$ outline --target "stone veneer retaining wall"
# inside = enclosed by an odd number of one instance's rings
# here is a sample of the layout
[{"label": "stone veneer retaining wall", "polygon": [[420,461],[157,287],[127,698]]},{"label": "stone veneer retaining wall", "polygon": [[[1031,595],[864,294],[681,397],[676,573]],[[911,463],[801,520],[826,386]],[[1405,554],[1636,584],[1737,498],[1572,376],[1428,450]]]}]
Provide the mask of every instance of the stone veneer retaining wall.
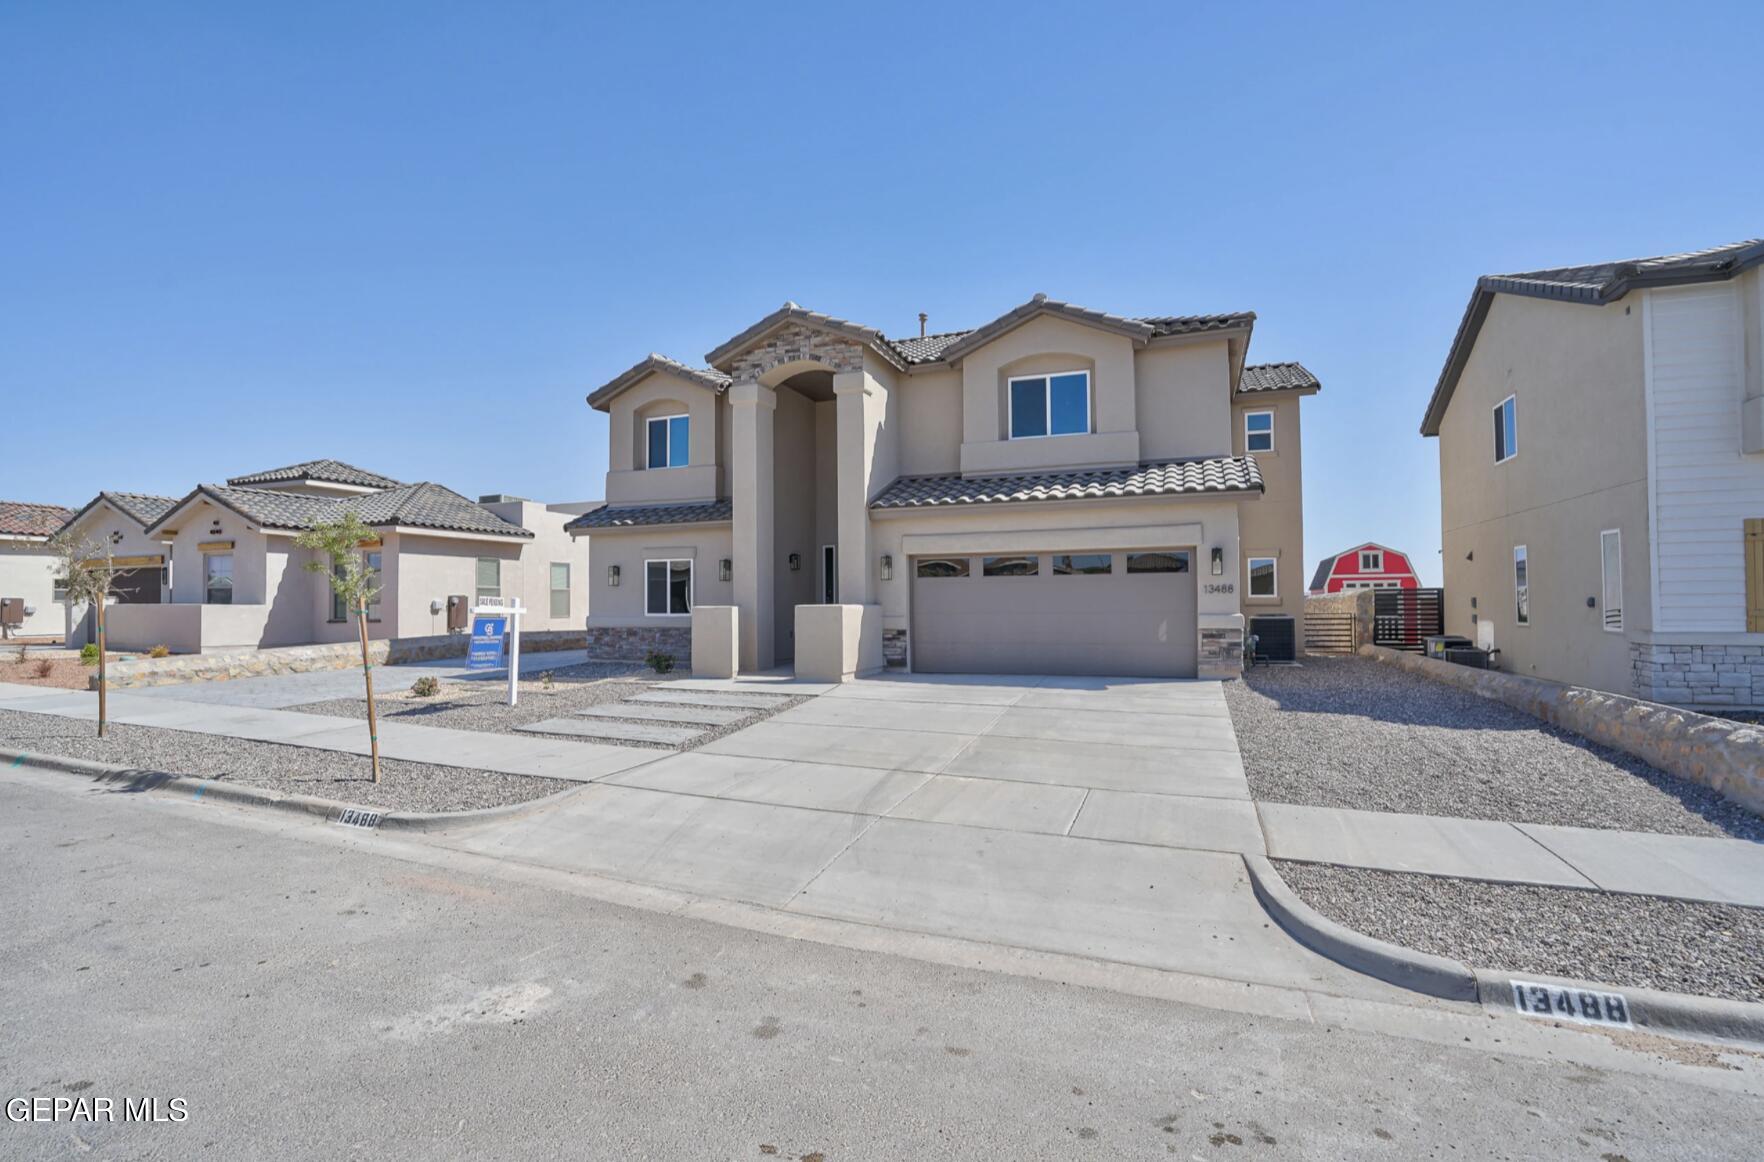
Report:
[{"label": "stone veneer retaining wall", "polygon": [[671,654],[682,668],[690,668],[692,635],[689,627],[638,626],[634,627],[590,627],[586,630],[588,655],[594,659],[644,661],[653,650]]},{"label": "stone veneer retaining wall", "polygon": [[1685,709],[1520,675],[1471,668],[1369,644],[1360,648],[1363,655],[1509,705],[1595,742],[1621,750],[1675,776],[1709,787],[1752,811],[1764,814],[1764,728],[1707,716]]},{"label": "stone veneer retaining wall", "polygon": [[[359,641],[330,644],[223,651],[120,662],[107,666],[109,688],[143,687],[294,673],[348,669],[362,664]],[[465,656],[468,639],[466,633],[370,641],[369,658],[373,665],[392,665]],[[584,648],[584,635],[581,630],[522,632],[522,655]],[[89,675],[89,688],[96,689],[97,675]]]},{"label": "stone veneer retaining wall", "polygon": [[1634,688],[1639,695],[1654,701],[1689,706],[1728,707],[1764,707],[1764,645],[1671,645],[1631,641],[1629,647]]},{"label": "stone veneer retaining wall", "polygon": [[886,666],[892,668],[903,668],[907,665],[908,633],[906,629],[895,628],[883,630],[883,651]]},{"label": "stone veneer retaining wall", "polygon": [[1237,678],[1242,674],[1244,633],[1241,629],[1221,627],[1202,627],[1199,631],[1199,648],[1197,674],[1198,678]]}]

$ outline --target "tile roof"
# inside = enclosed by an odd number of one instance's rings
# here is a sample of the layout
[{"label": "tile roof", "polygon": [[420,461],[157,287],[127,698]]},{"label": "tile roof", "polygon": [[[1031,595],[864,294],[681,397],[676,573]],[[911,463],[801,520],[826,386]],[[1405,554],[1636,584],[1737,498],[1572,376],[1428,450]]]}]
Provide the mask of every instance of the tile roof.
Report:
[{"label": "tile roof", "polygon": [[340,519],[345,512],[354,511],[364,524],[376,527],[399,526],[531,538],[534,534],[439,484],[423,482],[358,496],[339,498],[309,496],[276,490],[202,484],[191,497],[203,494],[266,528],[298,530]]},{"label": "tile roof", "polygon": [[1241,327],[1252,323],[1257,319],[1254,311],[1245,311],[1219,314],[1146,317],[1134,320],[1152,325],[1156,336],[1187,334]]},{"label": "tile roof", "polygon": [[681,524],[726,522],[732,520],[732,502],[729,498],[711,502],[656,505],[631,505],[600,508],[581,515],[566,524],[566,531],[573,532]]},{"label": "tile roof", "polygon": [[[1023,317],[1042,308],[1095,321],[1124,325],[1130,330],[1142,325],[1148,329],[1147,338],[1240,327],[1254,321],[1254,312],[1183,316],[1129,317],[1111,315],[1042,298],[1010,313],[1004,319]],[[1001,319],[980,328],[898,340],[886,340],[909,366],[940,361],[948,350],[979,330],[987,332],[1005,320]]]},{"label": "tile roof", "polygon": [[593,407],[601,408],[616,396],[654,372],[671,373],[721,393],[733,382],[727,374],[710,367],[696,367],[657,353],[651,353],[642,360],[589,394],[586,401]]},{"label": "tile roof", "polygon": [[1206,459],[1150,463],[1129,468],[965,478],[957,474],[905,477],[894,482],[870,503],[873,509],[929,508],[999,503],[1262,491],[1263,483],[1257,464],[1251,457],[1221,457]]},{"label": "tile roof", "polygon": [[227,483],[236,487],[288,481],[308,480],[381,489],[399,487],[401,482],[334,459],[320,459],[229,478]]},{"label": "tile roof", "polygon": [[4,501],[0,501],[0,535],[47,538],[54,535],[74,514],[73,510],[59,505]]},{"label": "tile roof", "polygon": [[869,345],[888,358],[898,359],[898,355],[880,331],[848,320],[838,318],[805,308],[792,301],[786,301],[782,306],[705,355],[706,363],[714,365],[732,357],[774,328],[792,322],[806,323],[814,327],[844,335],[858,342]]},{"label": "tile roof", "polygon": [[1314,374],[1297,362],[1285,362],[1256,365],[1247,365],[1243,368],[1238,389],[1240,393],[1294,389],[1320,390],[1320,384]]},{"label": "tile roof", "polygon": [[1434,437],[1496,294],[1501,293],[1597,306],[1619,301],[1632,290],[1726,280],[1764,262],[1764,239],[1755,239],[1678,254],[1499,275],[1486,275],[1479,278],[1459,325],[1421,423],[1421,435]]},{"label": "tile roof", "polygon": [[908,365],[934,362],[940,359],[943,351],[953,343],[969,334],[968,330],[964,330],[898,340],[888,341]]},{"label": "tile roof", "polygon": [[63,527],[79,520],[101,502],[107,502],[134,521],[144,529],[154,524],[179,503],[178,498],[126,492],[102,491],[64,523]]}]

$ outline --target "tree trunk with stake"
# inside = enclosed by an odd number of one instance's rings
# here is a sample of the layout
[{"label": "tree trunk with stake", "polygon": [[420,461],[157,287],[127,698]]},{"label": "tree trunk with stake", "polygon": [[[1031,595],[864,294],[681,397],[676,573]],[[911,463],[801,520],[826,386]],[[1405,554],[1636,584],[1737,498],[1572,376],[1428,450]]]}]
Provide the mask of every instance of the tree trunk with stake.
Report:
[{"label": "tree trunk with stake", "polygon": [[377,716],[374,693],[367,621],[368,610],[365,599],[359,602],[356,612],[363,658],[364,680],[366,689],[368,722],[370,730],[370,742],[373,780],[377,785],[381,780],[381,768],[377,729]]},{"label": "tree trunk with stake", "polygon": [[98,719],[97,732],[99,738],[107,737],[107,691],[105,609],[104,595],[100,594],[95,604],[95,617],[98,652]]}]

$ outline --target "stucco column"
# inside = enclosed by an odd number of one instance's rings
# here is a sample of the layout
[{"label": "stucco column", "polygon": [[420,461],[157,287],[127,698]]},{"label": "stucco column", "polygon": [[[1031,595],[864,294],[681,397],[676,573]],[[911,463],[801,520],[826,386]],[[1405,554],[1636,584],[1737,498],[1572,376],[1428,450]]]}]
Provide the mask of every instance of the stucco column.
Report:
[{"label": "stucco column", "polygon": [[871,604],[877,600],[867,501],[874,449],[874,430],[879,417],[875,385],[864,370],[837,373],[832,380],[836,399],[837,505],[839,599],[842,604]]},{"label": "stucco column", "polygon": [[750,380],[734,384],[728,391],[732,407],[730,464],[733,546],[733,592],[738,614],[740,668],[749,673],[772,668],[775,659],[774,626],[774,414],[777,401],[773,390]]}]

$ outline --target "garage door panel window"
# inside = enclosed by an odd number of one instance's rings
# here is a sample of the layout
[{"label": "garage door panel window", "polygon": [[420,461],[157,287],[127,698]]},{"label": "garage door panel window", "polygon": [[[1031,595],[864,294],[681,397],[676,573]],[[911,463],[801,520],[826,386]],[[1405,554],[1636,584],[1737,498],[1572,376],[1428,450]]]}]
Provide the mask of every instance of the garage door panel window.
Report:
[{"label": "garage door panel window", "polygon": [[1248,561],[1249,586],[1248,593],[1249,597],[1270,598],[1277,598],[1276,559],[1271,557],[1250,557]]},{"label": "garage door panel window", "polygon": [[1190,569],[1190,554],[1186,551],[1136,553],[1127,555],[1126,571],[1130,574],[1149,573],[1188,573]]},{"label": "garage door panel window", "polygon": [[921,558],[916,563],[916,576],[923,579],[944,579],[965,578],[969,576],[970,564],[968,558]]},{"label": "garage door panel window", "polygon": [[1111,574],[1113,562],[1111,554],[1061,554],[1052,557],[1052,572],[1056,575],[1102,575]]},{"label": "garage door panel window", "polygon": [[1022,556],[982,557],[983,575],[987,577],[1019,577],[1036,576],[1039,572],[1039,558],[1035,556]]},{"label": "garage door panel window", "polygon": [[1090,375],[1088,370],[1047,375],[1011,378],[1008,382],[1010,439],[1018,439],[1088,433],[1090,429]]},{"label": "garage door panel window", "polygon": [[673,616],[691,614],[693,562],[689,559],[676,560],[646,560],[646,616]]}]

